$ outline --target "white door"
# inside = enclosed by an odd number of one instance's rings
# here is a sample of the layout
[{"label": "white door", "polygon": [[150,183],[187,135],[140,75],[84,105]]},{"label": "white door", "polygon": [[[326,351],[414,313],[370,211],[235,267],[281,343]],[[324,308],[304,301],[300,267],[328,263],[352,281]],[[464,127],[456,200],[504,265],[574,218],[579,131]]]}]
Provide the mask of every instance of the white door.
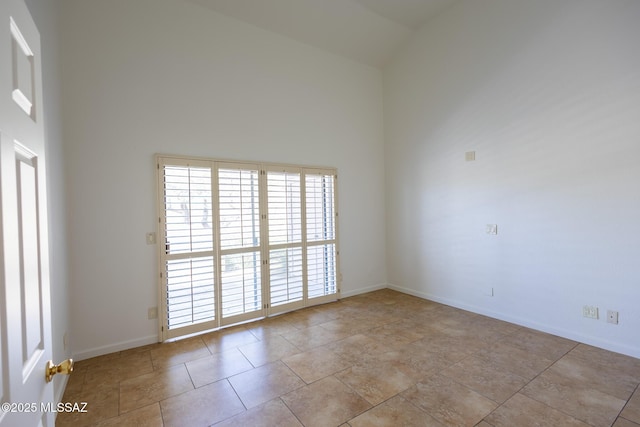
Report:
[{"label": "white door", "polygon": [[51,338],[45,168],[44,155],[40,41],[39,34],[23,0],[0,0],[0,132],[0,332],[0,399],[2,406],[0,413],[0,426],[53,426],[55,413],[46,410],[46,404],[53,402],[53,385],[45,380],[45,365],[51,357]]}]

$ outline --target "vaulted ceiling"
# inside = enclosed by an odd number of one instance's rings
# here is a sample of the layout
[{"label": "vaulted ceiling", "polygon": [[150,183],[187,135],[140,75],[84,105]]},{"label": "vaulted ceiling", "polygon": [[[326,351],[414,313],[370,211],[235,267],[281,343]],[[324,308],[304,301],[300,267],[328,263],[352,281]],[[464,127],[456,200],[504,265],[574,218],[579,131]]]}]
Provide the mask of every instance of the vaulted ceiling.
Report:
[{"label": "vaulted ceiling", "polygon": [[351,59],[376,67],[381,67],[392,57],[394,52],[424,23],[457,0],[187,0],[202,5],[215,11],[256,26]]}]

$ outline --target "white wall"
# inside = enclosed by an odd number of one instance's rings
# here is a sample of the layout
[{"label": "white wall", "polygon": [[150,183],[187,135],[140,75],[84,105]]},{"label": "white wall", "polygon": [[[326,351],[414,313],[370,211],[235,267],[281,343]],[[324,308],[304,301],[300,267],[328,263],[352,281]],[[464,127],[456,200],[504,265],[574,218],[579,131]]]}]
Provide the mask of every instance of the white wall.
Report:
[{"label": "white wall", "polygon": [[[57,363],[72,356],[69,344],[65,349],[64,338],[70,327],[67,243],[66,232],[66,213],[64,179],[64,164],[62,130],[59,59],[58,26],[56,1],[46,0],[25,0],[30,12],[40,32],[42,56],[44,123],[48,195],[50,271],[53,359]],[[68,376],[54,376],[54,397],[60,401]]]},{"label": "white wall", "polygon": [[[621,352],[640,357],[640,268],[640,48],[640,2],[617,0],[469,0],[460,2],[427,24],[384,71],[387,192],[387,264],[389,280],[394,287],[414,294]],[[582,305],[594,305],[600,308],[600,320],[582,318]],[[607,308],[620,312],[620,324],[612,325],[605,322]],[[485,224],[498,224],[498,236],[485,235]],[[476,150],[476,162],[464,162],[464,152]],[[482,295],[493,287],[494,297]]]},{"label": "white wall", "polygon": [[63,0],[62,17],[63,77],[67,178],[69,200],[73,334],[75,355],[84,358],[157,340],[156,320],[147,320],[147,309],[158,304],[156,246],[146,246],[144,233],[156,230],[154,153],[161,153],[338,167],[339,172],[340,238],[344,296],[386,284],[385,257],[382,80],[379,70],[348,61],[217,14],[198,5],[176,0]]}]

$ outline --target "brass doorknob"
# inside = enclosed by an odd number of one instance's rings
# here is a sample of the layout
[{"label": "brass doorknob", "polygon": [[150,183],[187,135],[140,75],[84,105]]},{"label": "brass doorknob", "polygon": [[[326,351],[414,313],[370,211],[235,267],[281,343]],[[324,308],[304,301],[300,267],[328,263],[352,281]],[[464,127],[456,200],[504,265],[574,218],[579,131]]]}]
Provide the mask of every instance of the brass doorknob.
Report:
[{"label": "brass doorknob", "polygon": [[74,363],[73,359],[68,359],[56,365],[50,360],[46,363],[45,374],[46,382],[50,382],[55,374],[59,373],[67,375],[73,372]]}]

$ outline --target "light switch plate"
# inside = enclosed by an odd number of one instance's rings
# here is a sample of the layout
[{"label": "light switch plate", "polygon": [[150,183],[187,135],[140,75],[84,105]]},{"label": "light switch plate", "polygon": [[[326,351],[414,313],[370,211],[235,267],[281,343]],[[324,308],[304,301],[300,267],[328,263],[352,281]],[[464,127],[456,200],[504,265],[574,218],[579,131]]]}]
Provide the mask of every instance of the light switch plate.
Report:
[{"label": "light switch plate", "polygon": [[148,245],[152,245],[156,243],[156,234],[152,232],[148,233],[146,233],[146,242]]}]

